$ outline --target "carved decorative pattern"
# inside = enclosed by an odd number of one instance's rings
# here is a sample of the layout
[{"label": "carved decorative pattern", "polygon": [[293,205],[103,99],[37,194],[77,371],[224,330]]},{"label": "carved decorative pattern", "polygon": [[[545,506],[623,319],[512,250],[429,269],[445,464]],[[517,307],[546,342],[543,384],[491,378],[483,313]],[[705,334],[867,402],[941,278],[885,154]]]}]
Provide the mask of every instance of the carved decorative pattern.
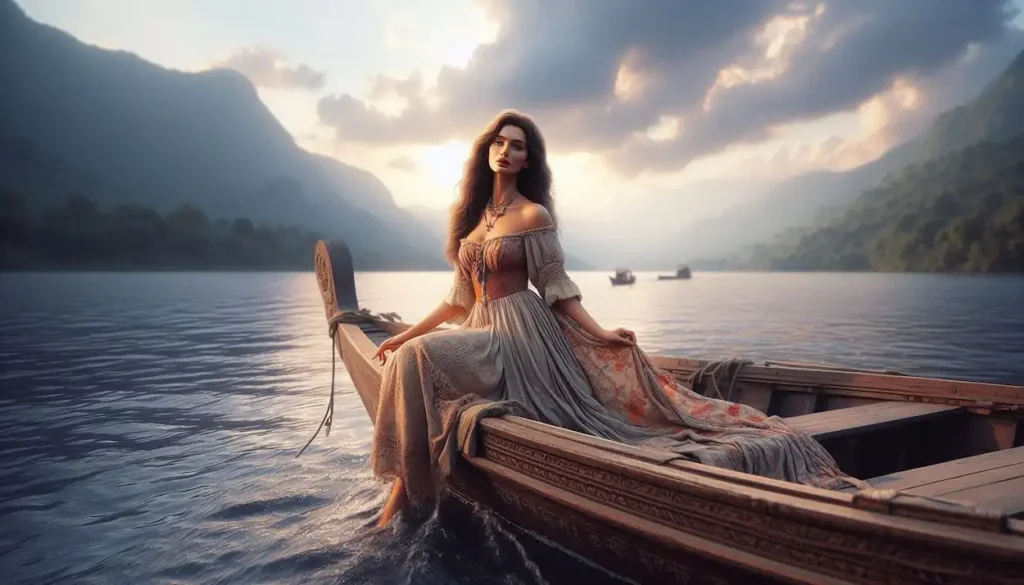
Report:
[{"label": "carved decorative pattern", "polygon": [[581,531],[576,521],[555,513],[544,507],[534,507],[522,499],[515,493],[497,485],[495,489],[500,498],[507,503],[521,510],[529,510],[546,524],[561,533],[579,539],[582,534],[592,533],[592,527],[588,526]]},{"label": "carved decorative pattern", "polygon": [[[777,517],[771,509],[771,502],[752,501],[749,508],[736,506],[644,482],[539,450],[486,432],[483,438],[483,453],[487,459],[591,500],[614,507],[640,517],[774,560],[852,580],[872,584],[925,583],[967,585],[1020,583],[1019,563],[993,561],[953,550],[942,551],[874,534],[855,534]],[[557,517],[544,520],[553,526],[561,526]]]},{"label": "carved decorative pattern", "polygon": [[317,243],[314,261],[316,275],[320,292],[325,306],[325,310],[330,314],[337,306],[337,302],[334,282],[334,278],[329,255],[323,243]]},{"label": "carved decorative pattern", "polygon": [[[495,491],[500,499],[521,514],[527,514],[537,518],[555,532],[578,541],[586,541],[595,549],[609,554],[620,562],[628,562],[632,557],[640,562],[648,576],[656,576],[659,583],[677,583],[683,585],[689,585],[695,575],[694,571],[679,563],[656,554],[619,535],[610,532],[607,528],[592,522],[555,512],[544,502],[526,498],[500,485],[495,485]],[[728,581],[722,580],[703,570],[697,580],[702,585],[727,585]]]}]

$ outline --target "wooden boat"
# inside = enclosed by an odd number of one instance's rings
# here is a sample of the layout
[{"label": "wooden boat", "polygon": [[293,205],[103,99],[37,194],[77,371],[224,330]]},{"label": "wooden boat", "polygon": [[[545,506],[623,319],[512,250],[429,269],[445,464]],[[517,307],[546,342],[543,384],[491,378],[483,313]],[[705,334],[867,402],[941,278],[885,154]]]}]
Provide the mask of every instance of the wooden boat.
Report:
[{"label": "wooden boat", "polygon": [[625,268],[617,268],[615,272],[615,276],[609,276],[612,286],[625,285],[632,285],[635,281],[635,277],[629,269]]},{"label": "wooden boat", "polygon": [[[671,452],[637,448],[513,416],[482,419],[478,457],[459,459],[449,486],[453,500],[483,504],[515,526],[537,533],[617,574],[645,583],[949,584],[975,585],[1024,584],[1024,387],[923,378],[896,373],[774,362],[742,367],[727,398],[782,417],[820,440],[847,473],[868,480],[874,489],[855,491],[824,490],[690,462]],[[371,418],[375,412],[382,367],[371,358],[379,341],[408,327],[358,310],[350,256],[343,243],[317,243],[316,272],[333,341]],[[707,363],[686,358],[654,357],[654,363],[684,381]],[[697,378],[691,385],[697,392],[709,393],[710,380]]]},{"label": "wooden boat", "polygon": [[678,265],[675,275],[658,275],[658,280],[666,280],[691,279],[691,269],[686,265]]}]

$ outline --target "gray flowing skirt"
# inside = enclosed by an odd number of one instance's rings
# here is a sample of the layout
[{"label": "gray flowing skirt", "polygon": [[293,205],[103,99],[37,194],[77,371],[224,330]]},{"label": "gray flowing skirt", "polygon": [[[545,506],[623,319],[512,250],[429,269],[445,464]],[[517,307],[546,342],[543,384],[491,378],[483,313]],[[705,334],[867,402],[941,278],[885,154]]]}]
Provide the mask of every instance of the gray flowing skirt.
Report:
[{"label": "gray flowing skirt", "polygon": [[461,328],[430,333],[409,341],[392,355],[385,366],[375,423],[371,461],[376,476],[386,479],[402,478],[411,504],[418,507],[435,502],[444,475],[457,453],[452,437],[461,411],[470,405],[500,401],[515,406],[509,411],[557,426],[629,444],[672,450],[700,463],[831,489],[863,483],[842,473],[829,453],[810,437],[788,426],[780,417],[769,417],[750,407],[700,396],[679,384],[671,375],[654,367],[639,347],[611,346],[592,337],[575,322],[550,308],[534,291],[527,290],[482,304],[476,304]]}]

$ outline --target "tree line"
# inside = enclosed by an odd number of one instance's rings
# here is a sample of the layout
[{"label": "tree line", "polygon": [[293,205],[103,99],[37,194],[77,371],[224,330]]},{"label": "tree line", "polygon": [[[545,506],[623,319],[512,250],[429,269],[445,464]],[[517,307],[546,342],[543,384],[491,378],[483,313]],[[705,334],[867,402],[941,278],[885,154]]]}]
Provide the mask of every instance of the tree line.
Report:
[{"label": "tree line", "polygon": [[0,193],[0,270],[171,270],[175,269],[200,270],[298,270],[311,268],[314,243],[322,236],[295,226],[256,225],[248,218],[210,220],[200,209],[190,205],[182,205],[163,214],[150,207],[135,205],[120,205],[105,211],[89,198],[80,194],[69,194],[63,203],[40,214],[31,214],[24,197]]}]

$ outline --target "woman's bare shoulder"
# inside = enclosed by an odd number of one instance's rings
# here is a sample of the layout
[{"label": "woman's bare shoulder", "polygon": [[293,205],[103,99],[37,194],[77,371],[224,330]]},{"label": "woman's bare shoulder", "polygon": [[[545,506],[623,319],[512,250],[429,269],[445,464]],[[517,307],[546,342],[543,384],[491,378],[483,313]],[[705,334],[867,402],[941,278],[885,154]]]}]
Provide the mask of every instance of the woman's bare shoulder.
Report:
[{"label": "woman's bare shoulder", "polygon": [[553,225],[553,221],[549,212],[544,206],[527,200],[519,209],[518,216],[521,231],[546,227]]}]

